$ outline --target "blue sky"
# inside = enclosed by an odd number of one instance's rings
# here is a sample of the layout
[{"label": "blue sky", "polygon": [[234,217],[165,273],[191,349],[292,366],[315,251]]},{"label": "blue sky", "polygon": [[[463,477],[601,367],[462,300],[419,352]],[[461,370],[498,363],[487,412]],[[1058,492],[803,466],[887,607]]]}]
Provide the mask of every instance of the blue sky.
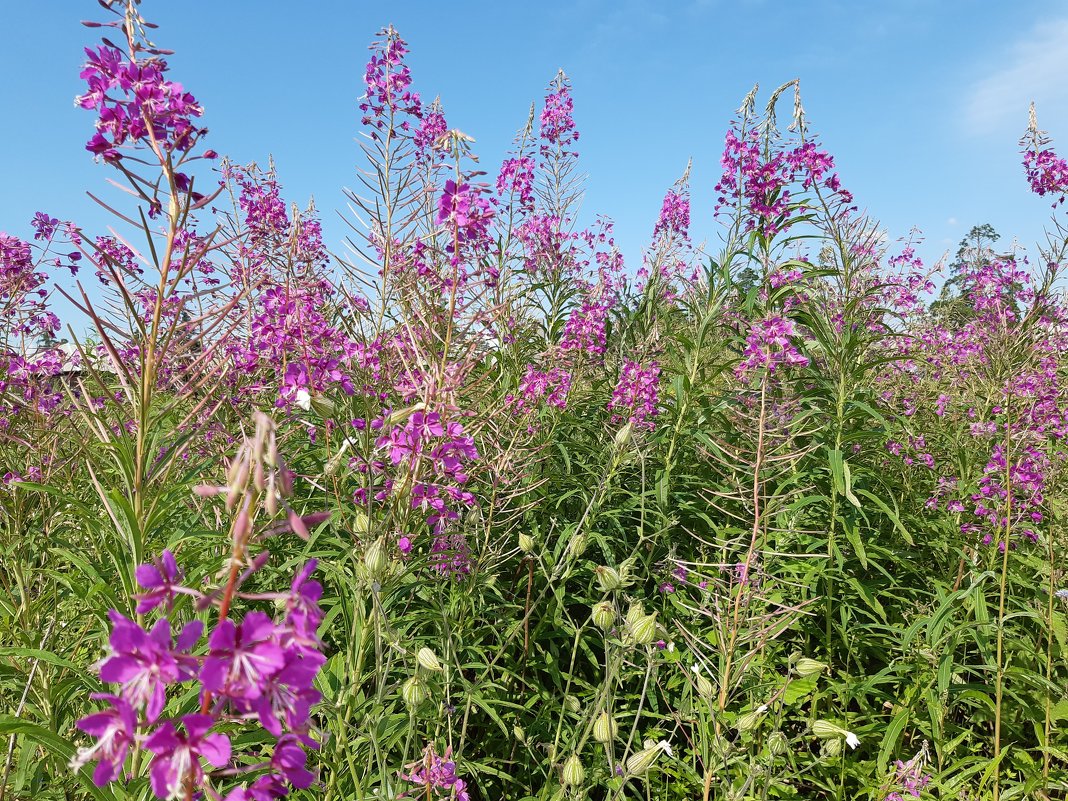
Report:
[{"label": "blue sky", "polygon": [[[450,125],[474,136],[485,167],[493,172],[528,110],[560,66],[572,76],[583,166],[589,177],[584,213],[611,216],[632,270],[655,221],[661,198],[692,156],[694,235],[712,240],[719,230],[711,217],[723,134],[741,99],[756,81],[764,93],[797,76],[812,127],[836,158],[843,182],[894,240],[918,226],[927,240],[920,251],[930,260],[953,249],[971,225],[986,222],[1028,246],[1041,236],[1050,205],[1026,191],[1017,143],[1026,126],[1028,101],[1037,100],[1040,122],[1068,152],[1068,9],[1064,1],[925,0],[776,2],[769,0],[510,2],[412,2],[228,0],[145,1],[143,14],[161,25],[155,40],[174,51],[171,73],[204,104],[211,146],[238,161],[264,161],[273,153],[289,198],[303,203],[312,194],[323,214],[327,245],[340,251],[344,230],[334,211],[344,207],[342,188],[355,185],[357,110],[367,45],[381,26],[392,21],[409,43],[416,87],[427,100],[440,94]],[[95,2],[10,3],[5,9],[6,41],[0,52],[0,94],[6,114],[0,129],[0,230],[25,236],[34,210],[76,220],[94,232],[107,222],[84,192],[107,193],[108,167],[94,164],[82,147],[91,132],[92,114],[73,107],[83,46],[95,43],[97,32],[78,25],[81,18],[100,18]]]}]

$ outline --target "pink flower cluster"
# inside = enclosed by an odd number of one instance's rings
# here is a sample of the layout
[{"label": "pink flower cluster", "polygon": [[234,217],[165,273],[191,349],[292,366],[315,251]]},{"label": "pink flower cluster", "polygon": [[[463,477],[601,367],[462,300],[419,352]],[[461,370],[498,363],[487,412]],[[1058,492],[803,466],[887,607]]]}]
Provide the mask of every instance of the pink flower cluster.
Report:
[{"label": "pink flower cluster", "polygon": [[115,47],[104,45],[96,49],[86,49],[87,61],[80,75],[88,84],[88,91],[77,98],[77,104],[86,109],[98,110],[97,131],[85,146],[87,150],[109,161],[119,161],[122,157],[122,148],[133,145],[146,145],[161,154],[188,152],[206,130],[195,125],[192,120],[204,113],[196,99],[179,84],[164,78],[168,68],[166,61],[159,57],[130,61]]},{"label": "pink flower cluster", "polygon": [[798,351],[792,341],[795,334],[795,327],[793,321],[779,316],[771,316],[753,323],[746,338],[746,345],[743,353],[744,359],[734,370],[740,379],[759,371],[765,371],[768,376],[774,375],[780,368],[803,367],[808,365],[809,360]]},{"label": "pink flower cluster", "polygon": [[606,329],[609,307],[607,303],[585,298],[581,305],[572,311],[566,323],[559,345],[560,349],[565,352],[571,351],[582,352],[598,357],[604,354],[606,343]]},{"label": "pink flower cluster", "polygon": [[528,364],[524,375],[520,382],[517,394],[508,396],[507,401],[518,415],[532,412],[543,402],[548,406],[560,409],[566,408],[568,394],[570,390],[572,377],[568,371],[555,366],[546,372],[537,370],[534,365]]},{"label": "pink flower cluster", "polygon": [[672,239],[685,239],[689,237],[690,215],[690,200],[687,192],[683,189],[672,189],[667,192],[664,198],[659,216],[654,229],[653,235],[654,241],[662,236]]},{"label": "pink flower cluster", "polygon": [[466,783],[456,775],[456,766],[451,757],[451,748],[447,749],[444,755],[438,755],[432,746],[427,746],[422,760],[408,766],[408,773],[402,773],[400,778],[419,787],[417,791],[404,793],[401,797],[413,796],[427,799],[438,798],[450,799],[450,801],[469,801],[470,796],[466,788]]},{"label": "pink flower cluster", "polygon": [[419,94],[411,90],[412,78],[410,70],[403,60],[408,51],[406,43],[391,26],[379,31],[379,39],[371,45],[372,55],[367,64],[364,79],[367,90],[358,107],[363,114],[362,124],[373,128],[372,137],[377,138],[394,133],[392,129],[395,124],[403,132],[410,131],[410,123],[407,119],[394,123],[392,117],[396,115],[421,117],[422,107]]},{"label": "pink flower cluster", "polygon": [[[312,683],[325,661],[317,631],[323,615],[318,605],[322,587],[309,577],[316,564],[312,559],[295,577],[289,592],[256,597],[277,600],[281,610],[275,619],[258,610],[248,611],[238,623],[224,614],[208,636],[206,654],[194,654],[205,627],[199,619],[187,622],[173,639],[169,619],[161,618],[149,631],[112,609],[110,651],[99,667],[101,680],[119,686],[117,693],[95,696],[110,706],[77,722],[79,728],[97,739],[93,745],[80,749],[74,761],[75,767],[95,760],[94,781],[99,787],[121,778],[130,749],[139,746],[153,755],[149,769],[152,791],[161,799],[178,798],[192,788],[208,791],[209,798],[221,798],[202,760],[228,776],[255,774],[253,781],[232,788],[226,801],[266,801],[312,785],[315,776],[306,768],[306,749],[319,747],[310,736],[310,710],[321,698]],[[181,575],[172,552],[166,550],[157,561],[139,566],[135,575],[145,591],[139,597],[138,614],[148,613],[163,604],[170,608],[178,594],[192,596],[199,607],[211,605],[216,599],[181,585]],[[229,736],[212,730],[224,723],[240,723],[254,719],[277,740],[269,757],[234,760]],[[190,683],[200,686],[201,712],[163,719],[169,690]]]},{"label": "pink flower cluster", "polygon": [[577,152],[569,151],[580,138],[573,117],[573,102],[570,83],[562,71],[553,82],[547,95],[540,116],[540,135],[543,142],[541,149],[543,157],[548,158],[555,152],[562,156],[578,156]]},{"label": "pink flower cluster", "polygon": [[765,237],[771,237],[783,229],[800,208],[792,202],[791,187],[799,181],[801,190],[812,190],[822,186],[844,203],[852,203],[852,195],[841,187],[837,174],[826,175],[834,166],[833,157],[810,142],[803,142],[788,149],[765,142],[755,127],[746,132],[733,128],[727,132],[722,160],[723,173],[715,188],[718,195],[716,214],[725,206],[741,207],[746,215],[746,230],[755,230]]},{"label": "pink flower cluster", "polygon": [[1059,157],[1052,149],[1046,148],[1041,150],[1029,149],[1024,152],[1023,164],[1025,169],[1027,180],[1033,192],[1040,196],[1050,195],[1055,196],[1054,206],[1062,204],[1068,194],[1068,161]]},{"label": "pink flower cluster", "polygon": [[514,200],[521,212],[526,213],[533,211],[535,203],[534,192],[535,163],[532,158],[524,156],[508,158],[503,162],[496,181],[496,188],[498,196],[505,201]]},{"label": "pink flower cluster", "polygon": [[655,361],[646,366],[634,361],[626,361],[621,374],[608,406],[609,411],[613,411],[612,422],[618,424],[625,420],[633,425],[635,429],[651,431],[655,424],[654,418],[658,415],[660,365]]}]

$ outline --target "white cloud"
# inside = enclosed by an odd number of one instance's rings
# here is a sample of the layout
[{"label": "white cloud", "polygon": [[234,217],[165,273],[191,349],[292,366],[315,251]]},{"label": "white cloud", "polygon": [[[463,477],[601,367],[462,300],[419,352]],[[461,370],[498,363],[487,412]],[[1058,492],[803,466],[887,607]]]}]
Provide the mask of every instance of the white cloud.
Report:
[{"label": "white cloud", "polygon": [[990,133],[1008,128],[1022,132],[1026,129],[1028,103],[1036,101],[1040,125],[1061,109],[1068,99],[1068,17],[1058,19],[1046,19],[1036,24],[1028,34],[1017,39],[1001,54],[991,53],[990,62],[1002,65],[975,82],[965,96],[964,119],[970,129],[977,133]]}]

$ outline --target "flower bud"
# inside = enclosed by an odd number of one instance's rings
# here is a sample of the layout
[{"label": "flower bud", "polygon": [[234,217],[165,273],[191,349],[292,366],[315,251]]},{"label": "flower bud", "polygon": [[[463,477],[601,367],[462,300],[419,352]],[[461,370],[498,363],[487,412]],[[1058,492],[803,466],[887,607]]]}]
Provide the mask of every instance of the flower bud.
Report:
[{"label": "flower bud", "polygon": [[834,758],[840,756],[842,749],[842,740],[837,738],[824,741],[821,747],[821,755],[828,758]]},{"label": "flower bud", "polygon": [[616,615],[612,604],[605,602],[596,603],[592,608],[592,617],[594,624],[604,631],[610,630],[615,622]]},{"label": "flower bud", "polygon": [[579,558],[584,554],[587,548],[587,536],[581,533],[574,536],[569,543],[569,555],[573,558]]},{"label": "flower bud", "polygon": [[668,750],[668,746],[665,741],[661,741],[645,748],[642,750],[631,755],[626,762],[626,772],[629,777],[640,777],[645,775],[653,765],[661,753]]},{"label": "flower bud", "polygon": [[766,705],[742,715],[736,720],[735,729],[739,732],[745,732],[753,729],[758,726],[766,711]]},{"label": "flower bud", "polygon": [[785,753],[788,748],[788,742],[786,736],[780,731],[774,731],[768,736],[767,745],[769,752],[774,756],[779,756]]},{"label": "flower bud", "polygon": [[598,566],[595,570],[595,574],[599,585],[602,591],[606,592],[610,592],[621,587],[621,581],[619,573],[615,569],[605,566]]},{"label": "flower bud", "polygon": [[413,708],[417,707],[425,701],[429,696],[429,692],[424,683],[417,676],[413,676],[405,681],[401,689],[401,694],[402,698],[407,705]]},{"label": "flower bud", "polygon": [[635,603],[628,611],[625,623],[624,634],[624,642],[628,644],[647,645],[654,640],[656,629],[656,612],[646,615],[641,607]]},{"label": "flower bud", "polygon": [[332,401],[324,396],[320,395],[315,395],[310,398],[310,408],[314,411],[323,419],[329,419],[334,417],[336,413],[336,404]]},{"label": "flower bud", "polygon": [[593,736],[594,740],[605,745],[615,739],[618,731],[618,727],[616,722],[610,714],[606,711],[599,716],[594,723],[593,730]]},{"label": "flower bud", "polygon": [[278,514],[279,509],[278,494],[276,486],[276,476],[273,471],[267,478],[267,484],[265,492],[264,506],[268,514],[273,517]]},{"label": "flower bud", "polygon": [[617,449],[621,449],[625,447],[630,440],[632,436],[634,426],[633,421],[629,421],[614,435],[614,444]]},{"label": "flower bud", "polygon": [[443,668],[435,653],[428,647],[421,647],[417,654],[417,661],[420,666],[429,671],[434,672],[440,672]]},{"label": "flower bud", "polygon": [[370,577],[375,578],[381,577],[387,565],[387,558],[384,543],[380,537],[370,544],[364,554],[364,565],[367,570]]},{"label": "flower bud", "polygon": [[524,553],[530,554],[534,548],[534,540],[528,533],[520,533],[518,539],[519,548]]},{"label": "flower bud", "polygon": [[425,405],[422,401],[410,407],[394,411],[390,415],[386,420],[385,425],[390,427],[398,425],[407,421],[409,417],[416,412],[425,409]]},{"label": "flower bud", "polygon": [[811,728],[814,735],[821,738],[833,738],[845,736],[845,730],[837,725],[821,719],[813,722]]},{"label": "flower bud", "polygon": [[822,673],[827,669],[827,665],[818,661],[803,656],[796,664],[794,668],[798,676],[803,678],[812,675]]},{"label": "flower bud", "polygon": [[702,674],[698,673],[696,679],[696,683],[698,694],[702,697],[707,699],[711,698],[714,692],[714,688],[710,680]]},{"label": "flower bud", "polygon": [[585,771],[578,756],[573,754],[568,758],[564,764],[562,774],[562,781],[563,785],[572,787],[581,785],[585,779]]},{"label": "flower bud", "polygon": [[523,728],[517,725],[513,726],[513,734],[517,741],[522,744],[526,744],[526,736],[525,732]]},{"label": "flower bud", "polygon": [[570,712],[576,713],[580,711],[581,705],[578,698],[575,695],[567,694],[564,700],[565,706]]}]

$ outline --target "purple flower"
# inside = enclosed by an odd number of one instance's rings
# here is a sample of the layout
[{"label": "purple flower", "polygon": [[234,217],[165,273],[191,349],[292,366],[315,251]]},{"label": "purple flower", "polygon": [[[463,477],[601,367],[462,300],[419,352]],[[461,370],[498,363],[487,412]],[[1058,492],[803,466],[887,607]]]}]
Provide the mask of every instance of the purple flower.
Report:
[{"label": "purple flower", "polygon": [[422,760],[408,766],[410,773],[400,775],[402,780],[421,786],[429,799],[434,791],[445,791],[441,795],[452,798],[456,801],[469,801],[469,795],[466,789],[466,783],[456,775],[456,765],[451,759],[451,748],[447,749],[443,757],[435,753],[433,746],[427,746]]},{"label": "purple flower", "polygon": [[209,638],[210,650],[200,671],[200,680],[206,690],[231,697],[251,700],[260,697],[267,680],[285,664],[285,654],[275,639],[277,626],[265,613],[253,611],[247,614],[238,627],[229,619],[221,620]]},{"label": "purple flower", "polygon": [[138,603],[136,610],[138,614],[146,614],[161,604],[166,603],[169,610],[172,606],[181,575],[173,554],[170,550],[164,550],[161,558],[150,563],[141,564],[136,568],[135,575],[138,583],[148,591],[137,595]]},{"label": "purple flower", "polygon": [[306,768],[307,754],[296,736],[287,735],[279,739],[271,759],[271,765],[274,770],[296,789],[307,789],[315,780],[315,775]]},{"label": "purple flower", "polygon": [[653,418],[658,414],[658,388],[660,368],[656,362],[651,362],[647,368],[634,361],[626,361],[618,383],[607,408],[614,413],[612,419],[613,423],[621,423],[625,418],[638,429],[652,430],[654,426]]},{"label": "purple flower", "polygon": [[736,368],[735,372],[741,378],[754,371],[765,369],[770,377],[781,367],[803,367],[808,365],[809,360],[798,352],[791,339],[795,333],[793,321],[777,316],[772,316],[762,320],[754,322],[747,337],[744,353],[745,358]]},{"label": "purple flower", "polygon": [[179,638],[177,650],[172,648],[169,620],[161,619],[148,634],[137,624],[113,610],[108,613],[114,626],[109,641],[113,653],[100,665],[100,677],[103,682],[123,684],[121,694],[136,710],[144,707],[147,721],[155,721],[164,707],[166,686],[192,677],[191,665],[181,652],[186,651],[198,640],[203,626],[199,621],[193,621],[184,628]]},{"label": "purple flower", "polygon": [[72,768],[77,769],[90,761],[99,761],[92,777],[96,786],[103,786],[120,776],[129,748],[136,738],[137,722],[136,714],[128,702],[120,697],[104,694],[94,694],[92,698],[109,701],[111,708],[81,718],[76,724],[79,729],[97,738],[97,742],[92,746],[80,749],[72,762]]},{"label": "purple flower", "polygon": [[172,721],[165,721],[145,740],[144,747],[155,754],[150,769],[151,786],[157,798],[171,799],[179,796],[188,782],[195,788],[203,787],[204,773],[200,760],[202,756],[210,764],[218,768],[226,767],[230,759],[231,747],[229,739],[221,733],[207,734],[215,721],[210,715],[192,714],[181,718],[185,732],[179,732]]}]

